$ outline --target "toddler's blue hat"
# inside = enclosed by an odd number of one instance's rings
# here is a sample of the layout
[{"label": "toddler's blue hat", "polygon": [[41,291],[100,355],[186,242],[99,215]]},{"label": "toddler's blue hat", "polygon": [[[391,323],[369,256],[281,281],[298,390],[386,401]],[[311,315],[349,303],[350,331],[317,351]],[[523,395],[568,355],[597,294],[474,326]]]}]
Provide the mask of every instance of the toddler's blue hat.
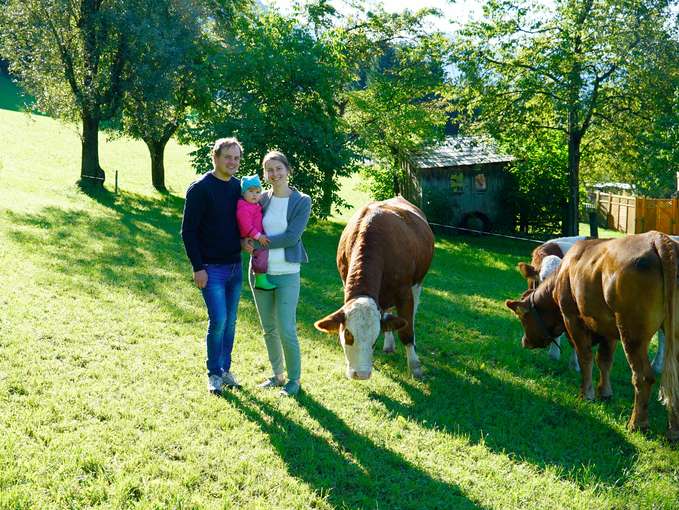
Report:
[{"label": "toddler's blue hat", "polygon": [[261,182],[259,176],[256,174],[248,176],[244,176],[241,180],[241,193],[246,192],[249,188],[254,187],[262,188]]}]

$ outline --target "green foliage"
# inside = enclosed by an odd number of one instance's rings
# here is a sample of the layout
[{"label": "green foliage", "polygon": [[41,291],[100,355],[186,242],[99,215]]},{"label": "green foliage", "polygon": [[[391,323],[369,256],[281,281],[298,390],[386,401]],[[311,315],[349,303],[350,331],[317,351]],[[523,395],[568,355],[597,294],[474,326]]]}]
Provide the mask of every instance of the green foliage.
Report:
[{"label": "green foliage", "polygon": [[522,136],[518,133],[504,133],[499,144],[505,152],[511,152],[516,159],[508,170],[513,178],[505,197],[505,210],[512,211],[516,215],[513,222],[523,232],[550,234],[561,232],[563,223],[567,212],[568,190],[568,156],[563,134],[551,131]]},{"label": "green foliage", "polygon": [[399,190],[393,185],[398,178],[400,163],[425,147],[442,140],[450,109],[444,73],[444,60],[449,45],[441,33],[426,34],[423,28],[424,19],[433,12],[424,9],[415,13],[388,14],[381,11],[367,13],[366,21],[356,21],[355,27],[339,28],[336,35],[350,51],[350,64],[359,70],[360,79],[346,94],[345,119],[360,148],[367,157],[377,164],[370,172],[374,198],[392,196]]},{"label": "green foliage", "polygon": [[106,2],[72,2],[68,0],[9,0],[0,12],[0,43],[2,54],[10,61],[10,71],[21,80],[22,88],[34,97],[38,109],[58,118],[75,121],[80,120],[83,110],[96,111],[102,119],[109,118],[118,110],[122,90],[121,83],[123,62],[127,48],[123,27],[127,27],[129,19],[122,2],[114,0]]},{"label": "green foliage", "polygon": [[272,149],[282,150],[289,158],[294,168],[292,183],[312,196],[314,213],[322,217],[330,215],[332,203],[338,200],[337,177],[351,173],[355,156],[335,105],[335,93],[344,86],[344,77],[338,63],[340,59],[335,49],[314,37],[313,31],[291,19],[272,11],[253,18],[241,17],[235,20],[231,31],[225,34],[218,25],[216,34],[223,39],[224,50],[214,57],[219,60],[214,74],[209,77],[216,99],[204,109],[198,109],[183,137],[199,146],[195,156],[196,168],[202,172],[210,166],[209,145],[216,138],[230,134],[237,136],[244,144],[245,152],[242,164],[243,171],[249,173],[260,171],[260,162],[265,153]]},{"label": "green foliage", "polygon": [[634,185],[638,193],[647,196],[664,198],[676,191],[676,173],[679,169],[679,58],[679,26],[676,18],[668,20],[668,26],[673,27],[674,35],[656,39],[644,51],[645,58],[638,61],[630,71],[629,87],[634,87],[638,95],[643,98],[644,110],[642,114],[631,117],[610,111],[609,123],[597,129],[593,134],[591,156],[588,160],[589,180],[627,182]]},{"label": "green foliage", "polygon": [[394,196],[394,189],[395,185],[394,180],[397,176],[391,166],[384,166],[378,163],[373,163],[362,167],[360,171],[362,182],[361,189],[369,194],[375,200],[385,200]]},{"label": "green foliage", "polygon": [[654,42],[667,39],[668,2],[661,0],[637,0],[626,2],[607,0],[591,0],[583,2],[560,1],[551,6],[535,1],[489,1],[484,5],[484,19],[470,23],[461,30],[454,59],[461,72],[460,83],[465,87],[458,99],[464,123],[496,136],[517,129],[528,136],[544,130],[564,133],[563,144],[568,147],[568,217],[565,223],[568,232],[574,232],[577,222],[582,147],[591,137],[591,130],[611,123],[612,117],[627,120],[643,115],[647,108],[652,107],[647,88],[642,91],[635,83],[635,70],[648,59],[647,50],[654,47]]}]

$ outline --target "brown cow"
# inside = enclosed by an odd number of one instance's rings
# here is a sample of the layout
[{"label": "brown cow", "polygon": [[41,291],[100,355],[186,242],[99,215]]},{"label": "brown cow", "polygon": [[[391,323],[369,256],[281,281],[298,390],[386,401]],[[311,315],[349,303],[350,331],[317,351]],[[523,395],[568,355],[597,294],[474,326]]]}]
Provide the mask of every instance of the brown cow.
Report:
[{"label": "brown cow", "polygon": [[559,271],[546,279],[536,290],[528,290],[521,300],[505,302],[520,319],[525,333],[521,343],[525,348],[545,347],[566,328],[579,358],[582,380],[580,393],[583,398],[593,399],[592,376],[592,345],[599,344],[597,361],[600,371],[600,380],[596,390],[602,399],[611,398],[610,371],[617,338],[620,338],[633,375],[632,380],[635,390],[634,408],[628,424],[629,429],[646,429],[649,423],[647,411],[649,396],[655,377],[648,358],[648,345],[654,333],[662,326],[666,334],[666,354],[661,386],[663,401],[668,406],[669,422],[668,438],[673,441],[679,440],[679,364],[675,334],[677,270],[677,245],[667,236],[656,231],[617,239],[579,241],[567,254]]},{"label": "brown cow", "polygon": [[[347,377],[351,379],[368,379],[372,371],[373,348],[380,331],[384,331],[384,352],[394,352],[394,340],[392,332],[398,330],[401,342],[405,345],[409,368],[415,379],[422,376],[421,366],[415,351],[414,321],[423,280],[430,266],[434,249],[434,236],[422,211],[400,196],[385,201],[368,204],[355,214],[345,228],[340,239],[337,252],[337,266],[344,285],[344,306],[314,324],[317,329],[326,333],[337,332],[347,360]],[[396,306],[398,317],[383,312]]]}]

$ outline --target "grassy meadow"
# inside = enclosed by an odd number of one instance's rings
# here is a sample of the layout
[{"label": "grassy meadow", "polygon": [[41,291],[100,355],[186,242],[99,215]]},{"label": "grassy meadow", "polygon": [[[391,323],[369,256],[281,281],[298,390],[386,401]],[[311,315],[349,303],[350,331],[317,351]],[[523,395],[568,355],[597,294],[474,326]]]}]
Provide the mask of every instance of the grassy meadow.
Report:
[{"label": "grassy meadow", "polygon": [[[80,152],[77,130],[48,118],[0,109],[0,437],[0,509],[241,509],[670,509],[679,507],[679,453],[665,442],[666,412],[656,400],[650,403],[651,432],[646,435],[626,431],[633,395],[628,365],[618,348],[612,378],[615,394],[611,403],[586,403],[577,399],[579,376],[567,368],[568,346],[560,362],[549,361],[545,352],[520,349],[520,326],[503,304],[505,299],[519,295],[525,286],[515,267],[534,247],[517,241],[480,237],[438,238],[434,263],[425,283],[417,326],[419,354],[426,373],[421,383],[408,377],[403,346],[390,356],[376,351],[373,379],[362,383],[345,380],[343,355],[336,339],[313,330],[313,322],[341,305],[342,293],[333,257],[346,215],[310,226],[304,238],[312,262],[305,266],[298,317],[303,364],[303,391],[297,399],[284,399],[255,387],[270,371],[250,291],[243,289],[233,367],[244,388],[215,398],[206,392],[204,371],[206,314],[179,237],[184,190],[194,177],[186,148],[172,143],[167,149],[168,196],[152,190],[148,157],[141,142],[101,139],[101,159],[108,176],[107,191],[87,196],[77,189]],[[356,204],[367,198],[348,180],[346,194]],[[112,194],[113,171],[119,170],[120,194]]]}]

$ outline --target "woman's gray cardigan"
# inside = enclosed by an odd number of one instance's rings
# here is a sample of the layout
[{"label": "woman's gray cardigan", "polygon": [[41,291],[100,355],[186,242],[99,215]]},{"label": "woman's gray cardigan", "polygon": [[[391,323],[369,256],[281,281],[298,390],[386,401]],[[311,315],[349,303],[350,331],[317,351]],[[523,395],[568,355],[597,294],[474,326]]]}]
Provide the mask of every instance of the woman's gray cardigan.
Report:
[{"label": "woman's gray cardigan", "polygon": [[[308,262],[308,257],[302,242],[301,238],[309,219],[311,208],[311,200],[309,196],[298,191],[292,187],[292,192],[289,198],[287,209],[287,227],[286,231],[280,234],[271,236],[267,235],[270,241],[268,248],[271,249],[284,248],[285,258],[286,262],[300,263],[304,263]],[[271,189],[262,195],[259,202],[265,215],[273,193]]]}]

